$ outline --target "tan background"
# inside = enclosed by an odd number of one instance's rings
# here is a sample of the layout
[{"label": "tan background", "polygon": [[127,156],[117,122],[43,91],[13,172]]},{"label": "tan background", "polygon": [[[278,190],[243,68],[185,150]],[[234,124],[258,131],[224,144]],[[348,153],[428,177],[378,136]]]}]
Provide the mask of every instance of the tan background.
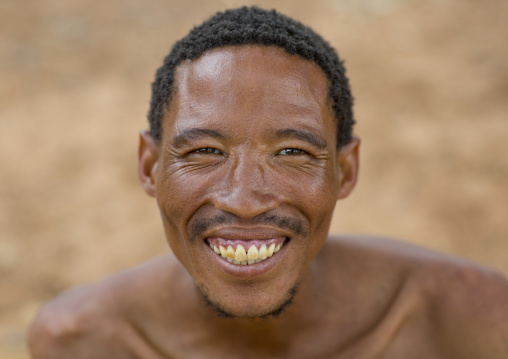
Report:
[{"label": "tan background", "polygon": [[[64,289],[94,280],[167,252],[155,202],[143,193],[136,176],[137,132],[146,125],[150,83],[155,69],[174,41],[217,10],[249,3],[240,1],[86,0],[1,0],[0,9],[0,358],[27,358],[23,333],[38,306]],[[338,49],[347,64],[356,100],[357,133],[363,138],[361,179],[353,196],[337,205],[332,231],[384,234],[456,254],[490,265],[508,274],[508,39],[508,3],[504,0],[470,1],[404,1],[400,0],[274,1],[256,2],[264,7],[275,7],[315,28]]]}]

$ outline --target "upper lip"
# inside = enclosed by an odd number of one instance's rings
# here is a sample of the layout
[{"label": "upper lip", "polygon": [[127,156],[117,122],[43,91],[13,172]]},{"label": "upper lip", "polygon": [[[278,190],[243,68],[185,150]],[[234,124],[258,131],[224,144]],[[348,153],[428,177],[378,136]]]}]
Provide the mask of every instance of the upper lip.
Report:
[{"label": "upper lip", "polygon": [[283,237],[290,237],[291,235],[290,231],[266,226],[228,226],[226,227],[219,227],[212,230],[206,232],[204,236],[205,240],[207,238],[216,237],[226,239],[249,240],[259,240],[276,238]]}]

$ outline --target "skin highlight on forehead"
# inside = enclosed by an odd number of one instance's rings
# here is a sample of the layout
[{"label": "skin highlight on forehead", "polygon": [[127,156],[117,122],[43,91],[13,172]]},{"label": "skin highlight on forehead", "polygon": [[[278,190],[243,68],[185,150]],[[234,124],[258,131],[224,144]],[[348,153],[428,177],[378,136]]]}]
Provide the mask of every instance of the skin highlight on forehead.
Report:
[{"label": "skin highlight on forehead", "polygon": [[[334,128],[336,132],[337,121],[334,116],[328,96],[328,79],[319,66],[296,55],[289,55],[280,48],[254,45],[242,45],[244,46],[227,47],[211,50],[195,60],[186,62],[178,66],[175,76],[174,90],[164,119],[175,116],[197,124],[207,123],[216,116],[226,116],[228,113],[217,113],[210,110],[218,98],[227,107],[242,105],[255,104],[262,98],[270,98],[263,102],[263,108],[251,107],[250,113],[264,113],[273,116],[273,121],[277,121],[277,115],[290,116],[302,124],[319,121],[324,117],[333,117]],[[266,81],[266,74],[272,74],[270,82]],[[200,101],[192,101],[197,95]],[[250,99],[246,104],[245,98]],[[279,111],[283,106],[284,112]],[[167,127],[164,120],[163,127]],[[314,80],[309,82],[310,77]]]}]

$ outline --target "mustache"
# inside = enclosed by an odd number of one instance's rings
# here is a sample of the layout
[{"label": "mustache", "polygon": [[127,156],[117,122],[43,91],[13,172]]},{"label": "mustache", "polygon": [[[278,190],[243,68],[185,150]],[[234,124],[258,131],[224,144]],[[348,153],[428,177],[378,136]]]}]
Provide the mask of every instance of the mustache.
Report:
[{"label": "mustache", "polygon": [[[189,224],[189,237],[192,242],[198,237],[202,236],[202,234],[214,227],[220,225],[230,225],[241,224],[242,220],[236,215],[228,213],[221,213],[221,214],[208,218],[199,218]],[[307,232],[303,221],[295,217],[281,216],[275,214],[263,213],[258,215],[251,220],[249,220],[249,224],[262,225],[274,225],[279,228],[292,231],[296,235],[305,235]]]}]

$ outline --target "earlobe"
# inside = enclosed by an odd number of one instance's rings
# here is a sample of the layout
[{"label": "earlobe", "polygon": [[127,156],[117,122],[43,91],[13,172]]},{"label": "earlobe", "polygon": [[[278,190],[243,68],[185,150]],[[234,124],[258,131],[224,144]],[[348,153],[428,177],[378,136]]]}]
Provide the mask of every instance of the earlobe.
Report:
[{"label": "earlobe", "polygon": [[337,163],[339,171],[339,186],[338,199],[346,198],[352,191],[356,184],[359,170],[359,154],[360,138],[354,137],[351,142],[341,148],[338,153],[337,158]]},{"label": "earlobe", "polygon": [[138,155],[138,177],[146,193],[155,198],[155,180],[159,157],[159,149],[157,144],[147,129],[140,132]]}]

